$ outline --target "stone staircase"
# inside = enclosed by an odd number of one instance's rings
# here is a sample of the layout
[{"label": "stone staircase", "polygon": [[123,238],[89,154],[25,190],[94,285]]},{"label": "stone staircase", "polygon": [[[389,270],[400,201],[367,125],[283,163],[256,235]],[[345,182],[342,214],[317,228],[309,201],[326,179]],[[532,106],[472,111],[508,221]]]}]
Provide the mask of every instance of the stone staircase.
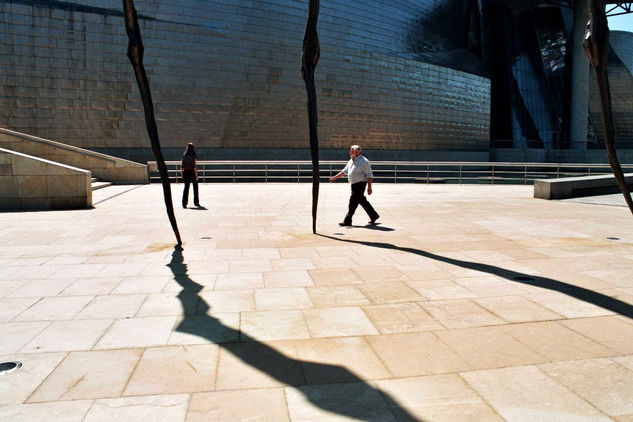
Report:
[{"label": "stone staircase", "polygon": [[92,191],[93,191],[104,188],[108,186],[112,185],[112,182],[102,181],[102,180],[98,178],[92,177],[91,179],[91,183]]},{"label": "stone staircase", "polygon": [[145,184],[149,182],[147,166],[145,165],[46,139],[14,131],[0,127],[0,209],[21,210],[50,209],[79,209],[92,208],[92,191],[116,184]]}]

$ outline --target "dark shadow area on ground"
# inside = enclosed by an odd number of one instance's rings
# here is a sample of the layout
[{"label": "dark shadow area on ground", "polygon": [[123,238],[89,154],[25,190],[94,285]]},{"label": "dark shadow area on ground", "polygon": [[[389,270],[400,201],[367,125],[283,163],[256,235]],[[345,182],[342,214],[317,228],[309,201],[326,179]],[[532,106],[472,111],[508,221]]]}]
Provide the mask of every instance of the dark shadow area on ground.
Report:
[{"label": "dark shadow area on ground", "polygon": [[92,206],[84,208],[57,208],[53,209],[47,208],[40,208],[26,209],[22,208],[8,209],[4,209],[0,210],[0,213],[18,212],[20,213],[35,212],[39,212],[76,211],[80,211],[91,210],[95,209],[95,206],[102,203],[136,189],[143,187],[145,185],[133,185],[130,188],[107,197],[95,202],[93,202]]},{"label": "dark shadow area on ground", "polygon": [[380,225],[380,223],[375,223],[377,224],[370,224],[363,226],[361,226],[361,228],[378,231],[383,231],[387,232],[394,231],[396,230],[392,228],[387,226]]},{"label": "dark shadow area on ground", "polygon": [[358,229],[365,229],[379,231],[394,231],[396,230],[390,227],[380,225],[380,223],[376,223],[378,224],[357,225],[345,226],[341,226],[340,228],[341,230]]},{"label": "dark shadow area on ground", "polygon": [[[146,185],[135,185],[135,186],[115,194],[96,202],[93,202],[93,208],[95,207],[94,206],[114,198],[129,192],[142,187]],[[106,189],[108,188],[103,188]]]},{"label": "dark shadow area on ground", "polygon": [[207,208],[201,205],[197,205],[199,206],[195,206],[188,209],[197,210],[208,210]]},{"label": "dark shadow area on ground", "polygon": [[344,239],[322,234],[317,235],[334,240],[373,247],[406,252],[460,267],[494,275],[514,282],[538,287],[559,292],[624,316],[633,318],[633,305],[594,291],[567,283],[544,277],[525,274],[491,265],[455,259],[408,247],[400,247],[389,243]]},{"label": "dark shadow area on ground", "polygon": [[[314,405],[328,412],[364,421],[420,421],[399,405],[397,401],[387,393],[371,385],[344,367],[330,364],[294,359],[261,342],[245,333],[225,325],[218,319],[207,314],[210,307],[199,294],[204,287],[191,279],[187,273],[187,266],[183,258],[181,247],[176,246],[173,252],[171,261],[168,265],[174,276],[175,281],[184,288],[177,296],[181,303],[184,311],[184,318],[175,331],[192,334],[210,341],[218,345],[246,364],[268,375],[286,386],[292,386]],[[239,338],[241,342],[227,343],[227,342]]]}]

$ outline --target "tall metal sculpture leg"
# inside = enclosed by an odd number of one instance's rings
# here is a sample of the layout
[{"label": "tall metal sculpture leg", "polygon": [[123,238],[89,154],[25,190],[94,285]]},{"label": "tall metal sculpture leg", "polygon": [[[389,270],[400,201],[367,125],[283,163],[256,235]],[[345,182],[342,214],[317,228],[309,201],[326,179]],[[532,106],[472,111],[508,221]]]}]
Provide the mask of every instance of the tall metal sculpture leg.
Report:
[{"label": "tall metal sculpture leg", "polygon": [[616,154],[614,135],[615,131],[612,115],[611,101],[607,70],[609,43],[609,28],[602,0],[591,0],[591,16],[583,44],[585,50],[595,72],[599,92],[601,111],[601,116],[603,123],[607,154],[612,170],[619,187],[632,214],[633,214],[633,202],[625,180],[623,172]]},{"label": "tall metal sculpture leg", "polygon": [[307,101],[309,125],[310,144],[310,148],[312,163],[312,231],[316,234],[316,224],[320,177],[319,170],[318,141],[317,125],[318,121],[316,91],[314,81],[314,72],[320,56],[320,50],[317,33],[317,25],[319,10],[319,0],[309,0],[309,12],[303,44],[303,51],[301,72],[307,91]]},{"label": "tall metal sculpture leg", "polygon": [[126,31],[129,39],[128,50],[127,55],[133,67],[143,104],[147,131],[151,142],[152,148],[157,164],[158,169],[160,174],[167,214],[179,246],[182,244],[173,208],[171,192],[167,168],[162,153],[159,140],[153,105],[149,83],[143,63],[143,55],[144,49],[141,37],[137,14],[134,5],[133,0],[123,0],[123,5]]}]

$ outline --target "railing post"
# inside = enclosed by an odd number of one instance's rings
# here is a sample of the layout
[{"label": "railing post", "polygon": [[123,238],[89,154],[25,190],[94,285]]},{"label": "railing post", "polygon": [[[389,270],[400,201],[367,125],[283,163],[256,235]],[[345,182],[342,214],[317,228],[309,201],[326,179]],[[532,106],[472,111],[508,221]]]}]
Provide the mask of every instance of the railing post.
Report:
[{"label": "railing post", "polygon": [[267,183],[267,179],[268,167],[268,163],[266,163],[265,166],[265,183]]},{"label": "railing post", "polygon": [[556,170],[556,178],[559,178],[560,176],[560,167],[557,163]]},{"label": "railing post", "polygon": [[431,165],[427,164],[427,178],[426,183],[429,184],[430,174],[430,166]]},{"label": "railing post", "polygon": [[300,165],[298,162],[297,167],[297,183],[300,183]]},{"label": "railing post", "polygon": [[491,184],[494,184],[495,173],[495,169],[494,165],[492,165],[491,182]]},{"label": "railing post", "polygon": [[462,182],[462,165],[459,165],[459,183],[461,186]]},{"label": "railing post", "polygon": [[528,167],[527,164],[524,168],[524,185],[528,184],[527,183],[527,177]]},{"label": "railing post", "polygon": [[394,183],[397,183],[397,164],[394,164]]},{"label": "railing post", "polygon": [[232,171],[233,175],[233,183],[237,182],[236,181],[236,168],[234,163],[233,163],[232,167],[233,173]]}]

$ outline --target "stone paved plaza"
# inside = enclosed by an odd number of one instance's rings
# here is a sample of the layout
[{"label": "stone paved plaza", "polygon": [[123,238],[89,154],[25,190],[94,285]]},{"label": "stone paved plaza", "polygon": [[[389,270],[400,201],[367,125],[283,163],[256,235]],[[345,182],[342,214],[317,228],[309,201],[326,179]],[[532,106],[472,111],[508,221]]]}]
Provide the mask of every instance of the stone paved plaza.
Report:
[{"label": "stone paved plaza", "polygon": [[165,212],[160,185],[114,186],[94,192],[94,210],[0,213],[0,362],[21,361],[22,369],[0,376],[0,421],[322,421],[326,420],[421,421],[633,421],[633,218],[626,207],[532,199],[532,186],[376,184],[370,200],[381,215],[380,225],[366,228],[367,216],[359,208],[352,228],[340,228],[350,191],[347,183],[322,184],[317,235],[311,234],[310,184],[206,184],[199,187],[203,208],[182,209],[179,204],[182,185],[171,185],[184,249],[177,249]]}]

